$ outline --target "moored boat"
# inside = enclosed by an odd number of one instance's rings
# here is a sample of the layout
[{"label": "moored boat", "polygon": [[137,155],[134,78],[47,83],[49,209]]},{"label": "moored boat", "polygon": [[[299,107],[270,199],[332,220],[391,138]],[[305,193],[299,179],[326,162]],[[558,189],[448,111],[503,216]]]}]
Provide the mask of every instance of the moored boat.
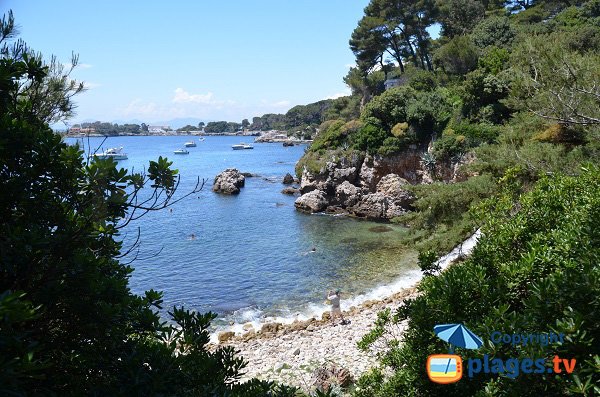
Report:
[{"label": "moored boat", "polygon": [[189,154],[189,151],[187,149],[183,148],[179,149],[178,149],[174,151],[174,154]]},{"label": "moored boat", "polygon": [[189,141],[184,143],[185,147],[195,147],[197,146],[195,142],[193,141]]},{"label": "moored boat", "polygon": [[120,148],[110,148],[101,153],[96,153],[89,157],[91,157],[99,159],[106,159],[111,158],[116,161],[120,160],[124,160],[128,159],[128,158],[127,154],[123,152],[123,147],[118,147]]},{"label": "moored boat", "polygon": [[232,149],[235,150],[253,149],[253,147],[251,144],[242,142],[243,143],[232,145]]}]

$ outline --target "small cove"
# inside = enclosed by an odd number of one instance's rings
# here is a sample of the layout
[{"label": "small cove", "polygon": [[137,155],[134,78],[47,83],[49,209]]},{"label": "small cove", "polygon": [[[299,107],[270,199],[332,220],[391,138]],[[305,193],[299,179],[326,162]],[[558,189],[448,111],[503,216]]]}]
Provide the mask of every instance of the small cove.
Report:
[{"label": "small cove", "polygon": [[[294,172],[294,165],[304,152],[304,146],[283,147],[279,144],[254,144],[254,150],[235,151],[230,148],[232,144],[252,141],[252,137],[208,137],[201,143],[197,137],[181,136],[112,137],[103,143],[103,148],[123,146],[129,158],[119,163],[120,167],[139,170],[160,156],[167,156],[182,177],[178,195],[192,190],[197,177],[208,179],[204,189],[167,210],[150,213],[123,230],[124,249],[133,241],[139,227],[142,234],[138,259],[131,264],[135,269],[130,281],[133,292],[140,293],[151,288],[163,291],[165,311],[179,304],[200,312],[212,311],[220,315],[214,323],[219,326],[250,321],[265,321],[270,318],[288,319],[309,317],[324,310],[323,298],[328,289],[339,288],[345,292],[345,307],[369,299],[380,288],[394,289],[410,284],[419,274],[416,264],[416,253],[404,244],[410,232],[399,225],[374,223],[340,216],[308,215],[294,211],[294,197],[281,194],[283,175]],[[213,177],[224,169],[233,167],[259,176],[246,178],[246,185],[238,196],[222,196],[211,191]],[[199,146],[189,149],[190,155],[174,155],[173,151],[192,138]],[[92,138],[83,142],[95,149],[103,138]]]}]

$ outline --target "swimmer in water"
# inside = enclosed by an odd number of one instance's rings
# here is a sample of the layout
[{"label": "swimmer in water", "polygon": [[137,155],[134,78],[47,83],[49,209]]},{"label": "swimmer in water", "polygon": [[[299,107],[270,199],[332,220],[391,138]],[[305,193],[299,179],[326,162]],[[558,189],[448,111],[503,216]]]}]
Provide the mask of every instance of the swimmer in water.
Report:
[{"label": "swimmer in water", "polygon": [[196,239],[196,235],[193,233],[192,233],[189,238],[190,240],[194,240]]}]

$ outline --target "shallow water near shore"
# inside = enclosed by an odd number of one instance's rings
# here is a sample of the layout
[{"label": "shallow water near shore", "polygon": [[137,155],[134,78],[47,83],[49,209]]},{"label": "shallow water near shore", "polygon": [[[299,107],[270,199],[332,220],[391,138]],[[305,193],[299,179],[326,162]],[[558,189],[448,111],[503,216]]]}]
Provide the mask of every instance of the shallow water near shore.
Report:
[{"label": "shallow water near shore", "polygon": [[[280,144],[254,144],[254,150],[233,151],[230,145],[242,142],[252,142],[253,137],[208,137],[201,143],[196,136],[110,138],[102,144],[103,148],[123,146],[129,158],[118,163],[121,167],[140,170],[159,156],[167,156],[181,175],[180,195],[193,189],[197,177],[209,179],[204,189],[176,204],[169,210],[154,212],[129,225],[123,232],[124,250],[134,241],[139,226],[141,243],[137,259],[130,265],[135,268],[130,284],[133,292],[140,293],[151,288],[164,291],[164,309],[179,305],[201,312],[212,311],[220,315],[214,323],[219,328],[233,322],[239,324],[272,320],[288,321],[310,317],[325,310],[324,300],[327,290],[340,288],[343,292],[342,309],[412,284],[419,276],[416,264],[416,252],[406,247],[402,241],[410,231],[398,225],[386,225],[338,216],[301,214],[294,209],[294,197],[281,194],[283,176],[287,173],[294,174],[294,165],[304,152],[305,146],[284,147]],[[259,176],[246,178],[246,185],[238,196],[222,196],[211,191],[213,177],[224,169],[233,167]],[[190,155],[174,155],[173,151],[192,139],[198,145],[189,149]],[[103,138],[84,139],[86,147],[97,148]]]}]

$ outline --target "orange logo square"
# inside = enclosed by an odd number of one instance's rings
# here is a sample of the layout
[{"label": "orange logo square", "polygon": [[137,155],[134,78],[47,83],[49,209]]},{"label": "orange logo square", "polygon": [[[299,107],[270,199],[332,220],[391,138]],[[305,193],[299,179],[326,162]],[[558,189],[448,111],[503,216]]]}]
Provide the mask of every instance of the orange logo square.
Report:
[{"label": "orange logo square", "polygon": [[454,383],[461,379],[463,374],[462,361],[461,357],[457,355],[443,354],[435,354],[428,357],[426,366],[428,375],[431,381],[442,384]]}]

